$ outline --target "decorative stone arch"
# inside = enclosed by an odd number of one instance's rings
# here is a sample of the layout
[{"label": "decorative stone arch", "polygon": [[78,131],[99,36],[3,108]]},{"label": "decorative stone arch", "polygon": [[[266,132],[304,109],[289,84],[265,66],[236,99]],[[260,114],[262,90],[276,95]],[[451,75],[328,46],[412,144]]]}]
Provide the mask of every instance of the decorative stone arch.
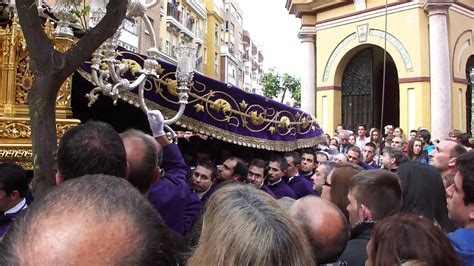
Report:
[{"label": "decorative stone arch", "polygon": [[[384,31],[378,29],[360,30],[360,26],[357,32],[348,35],[334,48],[326,63],[321,81],[331,83],[335,86],[341,86],[343,72],[350,59],[358,52],[372,45],[384,49]],[[399,77],[406,76],[406,72],[413,72],[414,66],[408,51],[402,43],[394,36],[387,32],[387,44],[386,49],[393,59],[396,66]]]},{"label": "decorative stone arch", "polygon": [[460,34],[456,41],[454,45],[452,64],[453,68],[453,79],[464,80],[466,79],[466,69],[467,62],[470,56],[474,55],[474,30],[467,30]]}]

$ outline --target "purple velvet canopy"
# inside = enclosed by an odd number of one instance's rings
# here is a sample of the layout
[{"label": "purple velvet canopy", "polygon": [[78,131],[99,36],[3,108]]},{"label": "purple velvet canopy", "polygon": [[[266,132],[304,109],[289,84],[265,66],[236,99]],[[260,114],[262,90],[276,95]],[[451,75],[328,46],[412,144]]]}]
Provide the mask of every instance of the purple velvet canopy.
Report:
[{"label": "purple velvet canopy", "polygon": [[[290,151],[295,149],[314,146],[320,141],[323,131],[312,116],[298,109],[290,107],[268,98],[259,95],[246,92],[235,86],[209,78],[199,73],[195,72],[189,95],[189,102],[183,115],[176,124],[189,130],[239,145],[269,150]],[[159,109],[167,119],[171,117],[177,112],[179,105],[176,91],[177,85],[175,74],[176,66],[164,61],[159,61],[160,65],[158,72],[160,76],[159,79],[149,80],[146,85],[145,93],[146,103],[149,109]],[[146,56],[120,49],[117,60],[125,60],[133,68],[128,74],[131,77],[140,75],[139,71]],[[126,92],[121,95],[121,100],[137,106],[139,102],[137,92]],[[78,71],[81,76],[92,83],[91,75],[90,62],[86,62]]]}]

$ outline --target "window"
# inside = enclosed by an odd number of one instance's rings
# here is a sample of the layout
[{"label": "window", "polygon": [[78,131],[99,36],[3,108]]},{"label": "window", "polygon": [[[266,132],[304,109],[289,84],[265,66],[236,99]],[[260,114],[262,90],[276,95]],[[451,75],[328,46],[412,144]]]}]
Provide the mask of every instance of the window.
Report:
[{"label": "window", "polygon": [[219,55],[216,51],[214,55],[215,56],[214,59],[214,72],[216,76],[218,73],[218,67]]},{"label": "window", "polygon": [[214,41],[216,46],[218,45],[219,39],[219,26],[216,22],[214,29]]},{"label": "window", "polygon": [[225,21],[223,25],[224,31],[227,32],[229,28],[229,21]]},{"label": "window", "polygon": [[166,54],[171,55],[171,45],[169,41],[167,40],[166,39],[165,46],[165,52]]},{"label": "window", "polygon": [[137,26],[135,20],[130,18],[125,18],[122,23],[123,27],[123,29],[127,31],[136,35],[137,35]]}]

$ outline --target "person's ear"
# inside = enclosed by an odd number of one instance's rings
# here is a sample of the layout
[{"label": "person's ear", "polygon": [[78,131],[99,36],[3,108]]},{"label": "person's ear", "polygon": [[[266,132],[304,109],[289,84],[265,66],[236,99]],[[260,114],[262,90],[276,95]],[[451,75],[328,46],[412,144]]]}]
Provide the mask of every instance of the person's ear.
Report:
[{"label": "person's ear", "polygon": [[363,204],[361,204],[360,207],[360,209],[362,221],[372,220],[372,215],[370,210]]},{"label": "person's ear", "polygon": [[56,185],[60,185],[63,181],[63,178],[59,171],[57,171],[55,175],[55,177]]},{"label": "person's ear", "polygon": [[391,158],[390,161],[392,165],[395,165],[396,163],[396,159],[395,158]]},{"label": "person's ear", "polygon": [[160,167],[156,167],[155,170],[155,171],[151,185],[157,182],[161,177],[161,169]]},{"label": "person's ear", "polygon": [[242,180],[240,175],[234,174],[232,177],[233,180],[236,181],[241,181]]},{"label": "person's ear", "polygon": [[474,221],[474,205],[473,203],[469,203],[471,204],[468,204],[469,218],[470,221]]},{"label": "person's ear", "polygon": [[451,158],[448,163],[448,166],[451,167],[455,167],[457,162],[457,158]]},{"label": "person's ear", "polygon": [[10,196],[11,199],[15,201],[20,199],[21,198],[20,194],[18,190],[15,190],[11,192],[9,196]]}]

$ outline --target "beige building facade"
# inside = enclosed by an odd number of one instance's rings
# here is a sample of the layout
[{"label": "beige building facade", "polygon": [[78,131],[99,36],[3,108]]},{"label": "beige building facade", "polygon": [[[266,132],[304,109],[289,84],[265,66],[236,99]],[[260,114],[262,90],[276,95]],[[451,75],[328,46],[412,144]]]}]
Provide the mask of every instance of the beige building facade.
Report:
[{"label": "beige building facade", "polygon": [[237,1],[233,0],[224,0],[224,9],[223,18],[224,22],[223,31],[223,38],[220,49],[221,53],[221,75],[220,80],[227,83],[243,88],[244,86],[244,75],[243,56],[244,50],[242,41],[243,37],[243,13],[239,6]]}]

